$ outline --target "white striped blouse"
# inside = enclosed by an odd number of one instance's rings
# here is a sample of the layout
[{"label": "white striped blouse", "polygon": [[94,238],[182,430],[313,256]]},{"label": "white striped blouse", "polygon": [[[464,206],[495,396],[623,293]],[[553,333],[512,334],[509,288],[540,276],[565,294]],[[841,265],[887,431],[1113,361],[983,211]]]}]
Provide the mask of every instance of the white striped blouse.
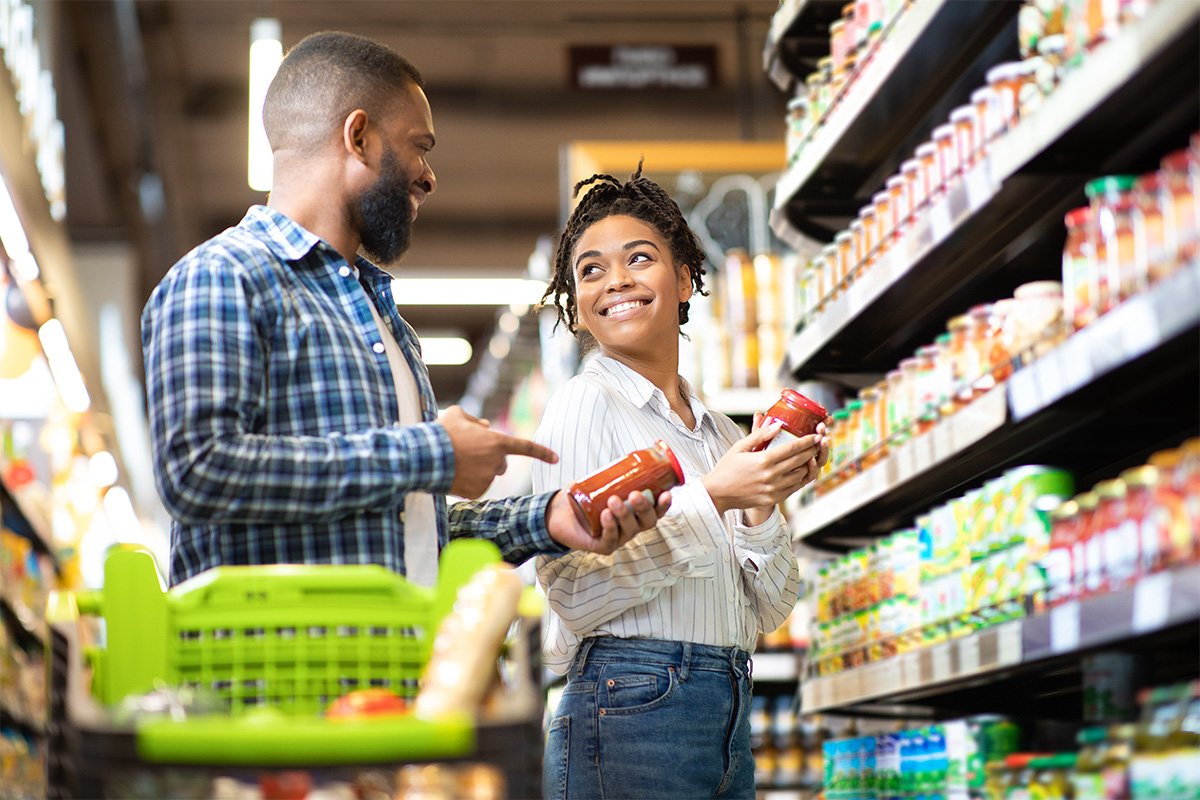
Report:
[{"label": "white striped blouse", "polygon": [[668,442],[683,467],[686,482],[672,491],[673,505],[655,528],[643,532],[613,554],[607,556],[577,551],[560,556],[538,557],[537,576],[547,595],[551,612],[546,630],[545,665],[560,675],[567,670],[583,637],[656,638],[753,650],[759,631],[771,631],[783,623],[796,601],[799,587],[797,564],[790,545],[789,530],[778,509],[761,526],[746,526],[740,509],[719,514],[700,480],[744,433],[728,416],[708,411],[681,377],[697,425],[689,430],[656,386],[622,363],[597,355],[551,399],[535,439],[560,454],[558,464],[533,461],[534,491],[562,487],[660,438]]}]

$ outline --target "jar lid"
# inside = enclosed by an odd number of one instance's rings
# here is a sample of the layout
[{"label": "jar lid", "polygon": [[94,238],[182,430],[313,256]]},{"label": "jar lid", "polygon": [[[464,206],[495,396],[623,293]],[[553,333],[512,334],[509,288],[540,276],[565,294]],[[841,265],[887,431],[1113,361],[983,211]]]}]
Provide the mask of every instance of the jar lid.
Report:
[{"label": "jar lid", "polygon": [[998,82],[1002,82],[1022,77],[1027,73],[1028,69],[1027,65],[1023,62],[1008,62],[997,65],[986,72],[985,81],[990,85]]},{"label": "jar lid", "polygon": [[818,59],[817,64],[818,70],[822,71],[832,68],[833,59],[832,56],[826,56]]},{"label": "jar lid", "polygon": [[1148,464],[1160,470],[1172,470],[1178,466],[1182,459],[1182,454],[1181,450],[1176,449],[1174,450],[1168,450],[1158,451],[1152,454],[1148,459]]},{"label": "jar lid", "polygon": [[883,27],[882,21],[877,20],[868,25],[868,34],[877,33],[882,31]]},{"label": "jar lid", "polygon": [[829,29],[830,33],[833,34],[835,29],[840,30],[845,28],[847,24],[847,19],[838,19],[830,24]]},{"label": "jar lid", "polygon": [[872,203],[877,204],[884,202],[890,202],[891,198],[890,194],[884,190],[876,193],[872,196]]},{"label": "jar lid", "polygon": [[1052,520],[1059,520],[1068,519],[1077,516],[1080,512],[1080,508],[1078,504],[1075,500],[1069,500],[1060,504],[1049,513]]},{"label": "jar lid", "polygon": [[823,80],[823,74],[820,70],[809,73],[805,79],[805,84],[813,84]]},{"label": "jar lid", "polygon": [[949,120],[953,123],[968,121],[973,122],[976,115],[976,111],[974,107],[970,105],[963,105],[952,110],[949,116]]},{"label": "jar lid", "polygon": [[915,152],[918,158],[922,158],[926,155],[932,155],[936,154],[936,146],[931,142],[926,142],[916,148]]},{"label": "jar lid", "polygon": [[685,476],[681,465],[673,451],[665,441],[660,439],[655,444],[663,450],[670,460],[672,467],[679,484],[685,483]]},{"label": "jar lid", "polygon": [[835,242],[840,243],[852,239],[852,234],[849,230],[844,230],[835,235]]},{"label": "jar lid", "polygon": [[1120,480],[1124,481],[1127,487],[1142,488],[1155,486],[1159,481],[1159,472],[1156,467],[1149,465],[1145,465],[1128,469],[1120,473]]},{"label": "jar lid", "polygon": [[989,86],[983,86],[972,92],[970,96],[970,100],[972,104],[976,104],[987,101],[993,101],[996,97],[996,93],[994,89]]},{"label": "jar lid", "polygon": [[895,369],[887,372],[886,377],[889,381],[893,379],[897,379],[903,376],[903,372],[899,369]]},{"label": "jar lid", "polygon": [[1085,513],[1095,510],[1099,502],[1099,498],[1096,493],[1089,491],[1075,495],[1074,501],[1078,504],[1080,511]]},{"label": "jar lid", "polygon": [[1053,769],[1074,769],[1077,763],[1077,753],[1060,753],[1047,759],[1049,767]]},{"label": "jar lid", "polygon": [[1157,192],[1161,187],[1163,183],[1163,176],[1158,172],[1152,172],[1141,175],[1137,179],[1134,186],[1134,191],[1145,192]]},{"label": "jar lid", "polygon": [[824,246],[820,252],[824,255],[836,254],[837,247],[835,243],[831,243]]},{"label": "jar lid", "polygon": [[1085,194],[1090,198],[1105,194],[1131,191],[1136,180],[1135,176],[1129,175],[1112,175],[1100,177],[1088,182],[1085,186]]},{"label": "jar lid", "polygon": [[859,219],[861,220],[866,218],[876,216],[876,209],[872,203],[861,208],[859,212]]},{"label": "jar lid", "polygon": [[1084,206],[1072,210],[1066,213],[1064,220],[1066,225],[1070,227],[1079,227],[1084,225],[1091,219],[1091,210],[1090,206]]},{"label": "jar lid", "polygon": [[970,327],[972,322],[969,315],[964,314],[953,317],[948,321],[947,326],[950,331],[954,331]]},{"label": "jar lid", "polygon": [[863,399],[864,403],[878,398],[880,394],[880,390],[875,385],[870,387],[865,387],[859,391],[859,397]]},{"label": "jar lid", "polygon": [[1111,479],[1098,482],[1092,490],[1100,500],[1107,500],[1123,498],[1126,494],[1126,485],[1121,479]]},{"label": "jar lid", "polygon": [[1014,297],[1019,300],[1046,297],[1056,297],[1062,295],[1062,285],[1060,281],[1045,280],[1043,281],[1035,281],[1020,285],[1014,291]]},{"label": "jar lid", "polygon": [[781,391],[781,396],[788,404],[796,406],[815,416],[819,417],[823,420],[828,417],[828,411],[822,404],[792,389],[784,387]]},{"label": "jar lid", "polygon": [[835,421],[848,421],[850,414],[849,410],[845,409],[840,409],[835,411],[832,416]]},{"label": "jar lid", "polygon": [[1052,34],[1041,38],[1038,42],[1037,47],[1038,55],[1057,54],[1061,53],[1066,49],[1067,43],[1067,39],[1065,35],[1061,34]]},{"label": "jar lid", "polygon": [[850,226],[851,232],[855,231],[856,229],[861,230],[863,227],[863,223],[861,219],[856,219],[851,222]]},{"label": "jar lid", "polygon": [[921,364],[921,360],[916,358],[904,358],[899,363],[900,370],[918,368]]},{"label": "jar lid", "polygon": [[1163,170],[1173,172],[1187,172],[1193,157],[1189,150],[1185,149],[1173,152],[1162,159],[1161,166]]},{"label": "jar lid", "polygon": [[[912,159],[908,159],[901,163],[900,168],[902,173],[912,171],[919,170],[920,166],[920,161],[914,158]],[[904,180],[904,178],[900,176],[900,180]]]},{"label": "jar lid", "polygon": [[860,411],[863,407],[863,401],[855,399],[849,402],[846,407],[851,412]]},{"label": "jar lid", "polygon": [[903,187],[906,183],[905,179],[900,175],[895,175],[889,178],[888,178],[885,184],[889,190],[900,187]]},{"label": "jar lid", "polygon": [[808,97],[803,95],[798,95],[789,100],[787,104],[788,111],[793,110],[798,108],[807,106],[809,101]]},{"label": "jar lid", "polygon": [[955,134],[955,127],[950,124],[943,124],[933,128],[932,137],[935,140],[943,138],[952,138]]}]

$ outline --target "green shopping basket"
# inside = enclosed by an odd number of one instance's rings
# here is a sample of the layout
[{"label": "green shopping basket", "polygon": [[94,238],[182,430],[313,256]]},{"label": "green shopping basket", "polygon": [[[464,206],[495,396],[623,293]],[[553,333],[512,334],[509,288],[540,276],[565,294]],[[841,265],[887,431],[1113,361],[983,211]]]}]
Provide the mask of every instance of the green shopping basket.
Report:
[{"label": "green shopping basket", "polygon": [[467,715],[433,720],[409,716],[330,721],[320,716],[331,701],[356,689],[385,688],[407,698],[415,697],[438,625],[449,611],[459,590],[482,566],[500,561],[498,548],[483,540],[455,540],[443,551],[437,587],[426,590],[377,565],[219,567],[163,592],[151,554],[142,547],[115,547],[106,560],[104,590],[75,594],[79,613],[99,615],[105,622],[105,648],[92,651],[93,695],[109,707],[124,698],[163,685],[193,688],[222,699],[229,714],[199,715],[181,720],[157,718],[137,723],[138,755],[150,761],[180,763],[272,764],[350,763],[469,755],[474,743],[474,723]]}]

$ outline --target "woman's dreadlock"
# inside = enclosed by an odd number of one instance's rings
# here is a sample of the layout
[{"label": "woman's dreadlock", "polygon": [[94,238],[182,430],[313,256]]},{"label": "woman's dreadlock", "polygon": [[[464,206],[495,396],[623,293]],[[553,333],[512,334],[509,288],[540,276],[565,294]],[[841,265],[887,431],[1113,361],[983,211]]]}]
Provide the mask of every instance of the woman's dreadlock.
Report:
[{"label": "woman's dreadlock", "polygon": [[[678,205],[656,182],[641,176],[642,164],[640,160],[637,170],[625,184],[608,174],[596,174],[575,184],[573,196],[578,196],[582,188],[592,186],[572,213],[560,238],[554,260],[554,274],[541,302],[543,306],[552,297],[560,322],[565,323],[569,331],[575,333],[577,324],[575,285],[571,258],[579,239],[590,226],[608,217],[620,215],[633,217],[655,228],[667,242],[676,265],[687,264],[695,290],[702,295],[705,254],[698,238],[688,226]],[[679,321],[681,325],[688,321],[689,302],[682,302],[679,307]]]}]

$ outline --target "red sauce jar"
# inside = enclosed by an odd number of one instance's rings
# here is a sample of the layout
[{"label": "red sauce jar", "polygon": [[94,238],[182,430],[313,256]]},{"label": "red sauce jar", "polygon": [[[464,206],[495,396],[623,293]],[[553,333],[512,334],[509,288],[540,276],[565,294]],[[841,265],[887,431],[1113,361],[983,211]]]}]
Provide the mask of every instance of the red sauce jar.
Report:
[{"label": "red sauce jar", "polygon": [[754,448],[757,452],[788,441],[782,435],[784,431],[798,438],[816,433],[817,425],[826,422],[828,412],[824,406],[794,390],[785,387],[781,391],[781,396],[766,412],[761,424],[767,425],[777,420],[783,423],[783,429],[769,442]]},{"label": "red sauce jar", "polygon": [[600,516],[610,497],[616,496],[624,502],[630,493],[650,490],[654,495],[656,503],[659,494],[683,483],[685,479],[683,470],[676,456],[664,441],[658,439],[652,447],[635,451],[581,479],[568,487],[568,497],[581,524],[597,536],[601,529]]}]

